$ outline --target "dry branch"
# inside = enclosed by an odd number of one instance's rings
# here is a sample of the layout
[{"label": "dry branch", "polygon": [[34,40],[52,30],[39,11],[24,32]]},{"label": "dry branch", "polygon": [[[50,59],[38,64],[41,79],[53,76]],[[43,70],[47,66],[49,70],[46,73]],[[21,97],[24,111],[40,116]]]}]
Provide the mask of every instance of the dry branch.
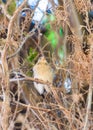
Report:
[{"label": "dry branch", "polygon": [[90,69],[90,75],[91,73],[90,78],[90,84],[88,93],[87,104],[86,112],[85,119],[84,123],[85,121],[83,130],[87,130],[88,128],[89,121],[89,117],[91,110],[92,101],[93,87],[93,44],[91,47],[91,52],[89,53],[91,53],[90,57],[91,55]]},{"label": "dry branch", "polygon": [[12,45],[10,44],[12,31],[13,24],[16,19],[18,14],[23,7],[26,3],[26,0],[23,2],[23,3],[15,12],[9,23],[8,29],[7,40],[6,38],[6,43],[1,56],[2,66],[3,71],[2,76],[2,89],[4,97],[3,102],[2,108],[1,111],[2,119],[1,123],[2,121],[2,126],[3,130],[8,130],[9,122],[10,107],[10,92],[9,94],[10,89],[9,86],[10,88],[9,83],[9,70],[7,61],[6,57],[7,59],[7,53],[9,45]]}]

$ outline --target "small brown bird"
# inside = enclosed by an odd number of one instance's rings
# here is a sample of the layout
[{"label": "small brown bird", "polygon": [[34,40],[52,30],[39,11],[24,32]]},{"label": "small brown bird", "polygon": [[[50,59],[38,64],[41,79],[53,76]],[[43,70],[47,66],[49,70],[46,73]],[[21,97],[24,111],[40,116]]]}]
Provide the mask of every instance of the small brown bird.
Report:
[{"label": "small brown bird", "polygon": [[[44,57],[40,57],[42,58],[39,58],[38,63],[37,61],[36,65],[34,65],[33,70],[34,79],[35,78],[48,82],[47,81],[51,83],[53,82],[53,70],[52,69]],[[48,86],[47,85],[34,82],[34,86],[40,95],[44,93],[44,89],[45,90],[48,92],[50,92],[50,90]]]}]

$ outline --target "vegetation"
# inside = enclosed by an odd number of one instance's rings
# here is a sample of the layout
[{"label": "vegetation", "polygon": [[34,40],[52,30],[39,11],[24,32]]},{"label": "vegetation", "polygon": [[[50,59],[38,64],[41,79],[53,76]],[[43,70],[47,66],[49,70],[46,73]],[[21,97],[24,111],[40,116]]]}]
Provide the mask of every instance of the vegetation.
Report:
[{"label": "vegetation", "polygon": [[8,13],[11,15],[13,15],[14,10],[15,12],[16,6],[15,0],[12,0],[7,9]]},{"label": "vegetation", "polygon": [[[53,13],[46,13],[41,22],[41,24],[36,22],[33,28],[31,22],[32,20],[32,15],[35,11],[30,9],[29,5],[27,5],[27,0],[24,0],[22,4],[17,8],[15,0],[8,0],[5,4],[0,0],[0,84],[0,130],[93,130],[93,0],[59,0],[59,6],[57,7],[53,6]],[[46,92],[40,95],[35,88],[35,82],[38,86],[40,85],[45,87]],[[37,68],[36,74],[40,73],[42,78],[34,78],[34,70]],[[44,61],[40,62],[40,57],[43,57]],[[53,76],[49,81],[45,81],[51,77],[53,72]],[[42,80],[45,76],[46,76],[45,80]],[[39,65],[38,69],[37,65]]]}]

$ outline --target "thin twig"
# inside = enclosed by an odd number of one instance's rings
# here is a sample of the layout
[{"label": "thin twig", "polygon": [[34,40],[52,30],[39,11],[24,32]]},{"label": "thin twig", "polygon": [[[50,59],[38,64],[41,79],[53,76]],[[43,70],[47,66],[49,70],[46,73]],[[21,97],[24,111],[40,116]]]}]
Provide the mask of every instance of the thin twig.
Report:
[{"label": "thin twig", "polygon": [[5,5],[0,5],[2,9],[4,14],[8,19],[9,21],[11,18],[11,17],[7,12]]},{"label": "thin twig", "polygon": [[91,59],[90,65],[91,63],[90,70],[90,75],[91,73],[90,78],[90,83],[88,95],[87,102],[87,108],[86,112],[85,121],[83,122],[85,122],[83,130],[87,130],[88,128],[88,124],[89,114],[91,110],[92,99],[93,87],[93,46],[91,46],[91,57],[90,61]]},{"label": "thin twig", "polygon": [[16,10],[14,14],[9,23],[7,37],[5,46],[2,52],[1,58],[2,64],[3,73],[2,74],[2,89],[4,97],[3,103],[1,111],[2,115],[2,126],[3,130],[8,130],[9,122],[10,107],[10,96],[9,89],[10,91],[9,78],[9,70],[8,66],[7,59],[6,60],[8,48],[11,42],[10,41],[12,33],[12,30],[14,22],[17,17],[18,14],[25,4],[27,0],[24,0],[23,4]]},{"label": "thin twig", "polygon": [[33,34],[34,36],[34,32],[32,32],[28,34],[26,38],[25,36],[25,38],[20,45],[16,51],[16,53],[15,51],[12,55],[8,56],[7,55],[7,60],[12,58],[16,56],[21,50],[23,46],[26,42],[28,38],[30,38]]}]

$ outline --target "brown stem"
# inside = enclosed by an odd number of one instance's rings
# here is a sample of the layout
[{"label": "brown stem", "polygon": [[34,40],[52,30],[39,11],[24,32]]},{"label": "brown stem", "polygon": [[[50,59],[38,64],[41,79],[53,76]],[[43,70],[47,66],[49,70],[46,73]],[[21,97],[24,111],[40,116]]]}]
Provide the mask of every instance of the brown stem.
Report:
[{"label": "brown stem", "polygon": [[10,92],[9,94],[10,89],[9,86],[10,88],[9,81],[9,70],[7,60],[6,56],[7,58],[7,53],[10,43],[11,36],[12,32],[13,25],[15,20],[16,20],[18,14],[23,7],[26,3],[27,0],[24,0],[23,4],[16,10],[14,14],[9,23],[8,29],[7,40],[6,38],[6,43],[1,56],[2,66],[3,71],[2,74],[2,89],[4,97],[3,101],[2,110],[1,108],[2,122],[1,120],[2,128],[4,130],[8,130],[9,125],[9,121],[10,107]]}]

